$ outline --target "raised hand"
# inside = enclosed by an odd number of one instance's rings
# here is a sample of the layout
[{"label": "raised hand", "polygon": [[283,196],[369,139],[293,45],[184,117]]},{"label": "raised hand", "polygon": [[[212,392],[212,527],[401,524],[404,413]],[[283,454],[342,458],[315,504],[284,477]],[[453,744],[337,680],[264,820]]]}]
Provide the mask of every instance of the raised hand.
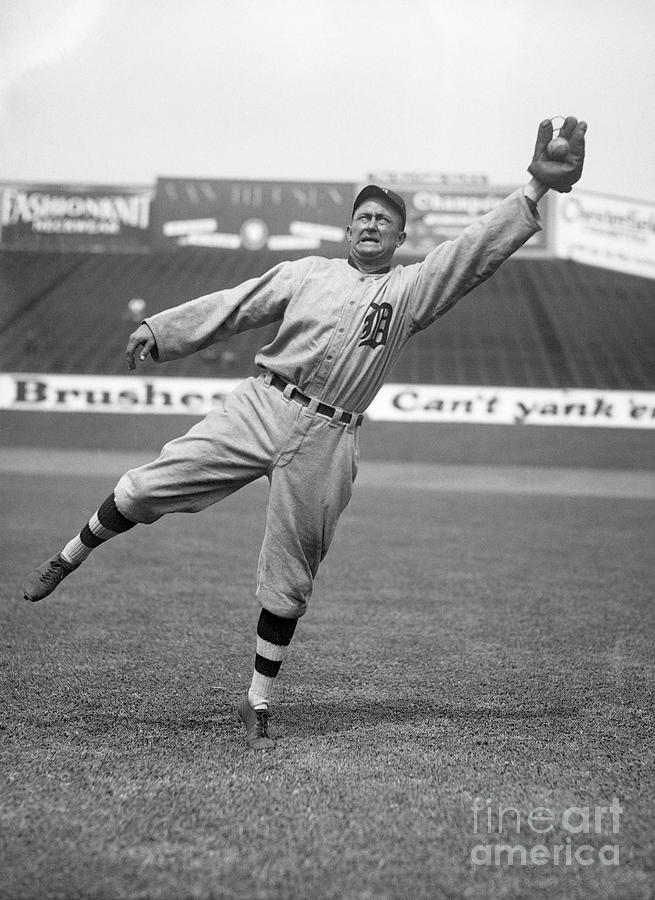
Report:
[{"label": "raised hand", "polygon": [[533,158],[528,170],[530,174],[543,184],[559,192],[567,193],[580,178],[582,174],[585,152],[585,135],[587,128],[587,123],[569,115],[564,121],[558,136],[569,143],[568,149],[562,159],[553,159],[548,153],[548,146],[553,137],[553,124],[551,118],[541,122],[538,131]]}]

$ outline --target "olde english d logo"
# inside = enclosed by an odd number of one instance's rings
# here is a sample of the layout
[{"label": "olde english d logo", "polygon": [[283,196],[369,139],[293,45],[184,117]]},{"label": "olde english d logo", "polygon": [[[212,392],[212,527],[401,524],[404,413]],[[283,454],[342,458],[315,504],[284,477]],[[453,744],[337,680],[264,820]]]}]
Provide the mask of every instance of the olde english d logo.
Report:
[{"label": "olde english d logo", "polygon": [[363,329],[358,346],[369,346],[374,349],[387,343],[390,325],[394,308],[388,303],[382,303],[378,304],[372,301],[364,318]]}]

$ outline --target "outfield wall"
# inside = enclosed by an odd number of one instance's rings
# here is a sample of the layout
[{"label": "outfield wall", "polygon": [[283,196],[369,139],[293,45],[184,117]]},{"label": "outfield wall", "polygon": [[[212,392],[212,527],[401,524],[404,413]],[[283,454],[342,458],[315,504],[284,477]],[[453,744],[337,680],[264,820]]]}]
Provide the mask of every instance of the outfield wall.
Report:
[{"label": "outfield wall", "polygon": [[[378,422],[424,423],[437,426],[447,423],[641,429],[655,429],[655,391],[607,390],[600,388],[538,388],[513,386],[430,384],[412,383],[384,384],[366,411],[366,418]],[[222,407],[227,395],[241,383],[242,378],[179,378],[133,375],[124,376],[50,373],[0,373],[0,410],[110,414],[181,415],[202,416],[215,407]]]},{"label": "outfield wall", "polygon": [[[592,466],[648,469],[655,466],[655,392],[518,387],[408,384],[391,383],[384,385],[367,411],[361,440],[363,457],[377,459],[448,463]],[[241,382],[242,378],[172,378],[130,374],[125,376],[28,373],[0,373],[0,446],[57,447],[156,452],[163,443],[184,432],[211,409],[222,405],[227,394]]]},{"label": "outfield wall", "polygon": [[[551,466],[562,467],[655,470],[654,436],[651,430],[612,428],[588,428],[567,426],[535,427],[511,425],[397,423],[366,421],[361,430],[361,459],[447,464]],[[156,455],[164,443],[186,432],[197,419],[188,415],[152,415],[6,411],[0,411],[0,447],[29,447],[132,451],[136,456],[145,452]]]}]

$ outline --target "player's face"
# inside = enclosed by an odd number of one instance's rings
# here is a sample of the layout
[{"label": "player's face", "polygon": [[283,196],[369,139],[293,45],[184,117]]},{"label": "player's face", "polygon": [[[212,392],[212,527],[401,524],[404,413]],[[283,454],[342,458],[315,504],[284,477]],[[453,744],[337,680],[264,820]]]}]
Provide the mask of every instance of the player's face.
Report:
[{"label": "player's face", "polygon": [[369,267],[383,267],[390,262],[396,249],[403,244],[406,236],[401,228],[399,215],[394,208],[376,199],[369,199],[357,208],[347,229],[347,238],[350,245],[350,254],[356,262]]}]

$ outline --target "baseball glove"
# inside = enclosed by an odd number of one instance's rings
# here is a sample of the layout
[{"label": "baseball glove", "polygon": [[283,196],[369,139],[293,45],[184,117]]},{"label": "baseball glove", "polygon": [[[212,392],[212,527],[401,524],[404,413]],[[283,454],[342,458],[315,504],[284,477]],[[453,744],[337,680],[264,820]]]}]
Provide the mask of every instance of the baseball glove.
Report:
[{"label": "baseball glove", "polygon": [[553,136],[553,125],[550,119],[542,121],[539,127],[532,161],[527,171],[543,184],[559,192],[566,193],[570,192],[572,187],[581,177],[585,153],[585,135],[587,128],[587,123],[570,116],[565,119],[558,135],[569,142],[569,151],[562,161],[553,160],[548,156],[547,147]]}]

